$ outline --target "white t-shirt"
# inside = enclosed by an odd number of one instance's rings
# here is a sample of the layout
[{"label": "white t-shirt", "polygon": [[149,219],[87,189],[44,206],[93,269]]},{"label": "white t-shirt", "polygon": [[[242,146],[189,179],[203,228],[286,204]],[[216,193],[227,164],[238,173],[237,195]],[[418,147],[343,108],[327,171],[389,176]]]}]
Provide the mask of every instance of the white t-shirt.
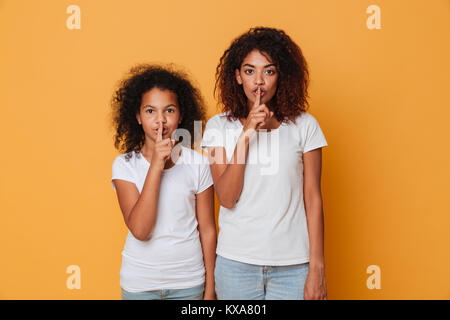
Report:
[{"label": "white t-shirt", "polygon": [[[256,132],[249,141],[248,157],[245,169],[243,188],[240,197],[232,210],[220,206],[219,219],[219,235],[216,253],[226,258],[250,264],[279,266],[305,263],[309,261],[309,242],[303,195],[303,153],[328,145],[317,121],[311,114],[305,112],[296,118],[295,124],[282,123],[279,128],[270,131],[262,130]],[[225,146],[228,162],[232,159],[237,140],[244,127],[239,120],[228,121],[224,112],[214,116],[207,122],[201,145],[206,151],[208,146]]]},{"label": "white t-shirt", "polygon": [[[120,272],[120,286],[128,292],[138,292],[162,289],[182,289],[194,287],[205,282],[205,273],[201,243],[200,243],[195,210],[196,194],[201,193],[213,184],[213,182],[207,157],[189,148],[182,146],[182,152],[175,165],[171,168],[163,170],[161,178],[157,217],[153,233],[149,240],[143,241],[137,240],[129,230],[122,255],[122,264]],[[150,164],[144,156],[140,153],[131,152],[132,156],[127,162],[124,154],[117,156],[112,167],[112,180],[117,179],[125,180],[134,183],[141,194]]]}]

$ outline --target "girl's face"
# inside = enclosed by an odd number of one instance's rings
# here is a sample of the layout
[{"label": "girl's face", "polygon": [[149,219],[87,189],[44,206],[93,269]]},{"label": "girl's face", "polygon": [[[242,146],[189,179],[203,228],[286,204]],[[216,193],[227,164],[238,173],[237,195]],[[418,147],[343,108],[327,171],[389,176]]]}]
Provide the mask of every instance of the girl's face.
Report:
[{"label": "girl's face", "polygon": [[136,115],[137,121],[141,124],[146,136],[154,142],[157,140],[158,127],[163,126],[162,139],[170,138],[172,134],[178,127],[182,120],[177,100],[176,94],[169,90],[163,90],[155,87],[142,95],[142,99],[139,113]]},{"label": "girl's face", "polygon": [[259,50],[255,49],[246,56],[241,65],[240,70],[236,69],[236,79],[239,84],[242,85],[244,92],[248,100],[248,106],[251,107],[255,101],[257,89],[259,85],[261,89],[261,104],[269,102],[276,93],[278,76],[278,72],[275,66],[268,55],[264,56]]}]

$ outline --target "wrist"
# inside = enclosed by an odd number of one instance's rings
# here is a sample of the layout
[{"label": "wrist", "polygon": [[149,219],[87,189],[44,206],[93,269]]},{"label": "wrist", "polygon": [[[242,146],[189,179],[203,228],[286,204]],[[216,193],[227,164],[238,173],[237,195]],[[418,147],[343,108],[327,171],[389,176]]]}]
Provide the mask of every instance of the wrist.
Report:
[{"label": "wrist", "polygon": [[150,168],[152,171],[160,173],[161,172],[164,170],[165,163],[161,161],[156,160],[150,163]]},{"label": "wrist", "polygon": [[212,288],[205,287],[204,294],[204,296],[214,297],[215,295],[215,290],[216,289]]},{"label": "wrist", "polygon": [[246,130],[245,127],[242,131],[241,136],[240,134],[239,140],[241,140],[241,144],[243,141],[244,143],[246,142],[248,143],[250,139],[256,130],[251,128],[247,128]]},{"label": "wrist", "polygon": [[312,272],[324,272],[325,270],[325,266],[324,262],[320,261],[310,261],[309,264],[309,271]]}]

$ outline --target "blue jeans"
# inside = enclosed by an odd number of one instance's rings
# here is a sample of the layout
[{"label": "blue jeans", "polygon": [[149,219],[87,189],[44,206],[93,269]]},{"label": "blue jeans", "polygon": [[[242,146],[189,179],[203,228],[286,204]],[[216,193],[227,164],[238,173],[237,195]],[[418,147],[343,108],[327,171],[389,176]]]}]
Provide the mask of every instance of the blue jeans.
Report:
[{"label": "blue jeans", "polygon": [[264,266],[249,264],[227,259],[217,254],[215,270],[215,289],[218,300],[304,300],[304,287],[309,270],[309,263],[284,266]]},{"label": "blue jeans", "polygon": [[123,300],[202,300],[204,293],[204,284],[191,288],[183,289],[169,289],[149,291],[139,292],[135,293],[133,292],[129,292],[121,288],[121,294]]}]

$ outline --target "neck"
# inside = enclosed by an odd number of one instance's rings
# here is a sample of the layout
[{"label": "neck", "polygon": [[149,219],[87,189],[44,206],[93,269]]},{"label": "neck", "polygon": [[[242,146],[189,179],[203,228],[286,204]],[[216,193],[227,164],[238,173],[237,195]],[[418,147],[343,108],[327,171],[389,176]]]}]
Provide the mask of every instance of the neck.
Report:
[{"label": "neck", "polygon": [[151,159],[154,147],[155,142],[150,139],[148,139],[146,138],[143,146],[140,151],[147,159],[149,158]]}]

